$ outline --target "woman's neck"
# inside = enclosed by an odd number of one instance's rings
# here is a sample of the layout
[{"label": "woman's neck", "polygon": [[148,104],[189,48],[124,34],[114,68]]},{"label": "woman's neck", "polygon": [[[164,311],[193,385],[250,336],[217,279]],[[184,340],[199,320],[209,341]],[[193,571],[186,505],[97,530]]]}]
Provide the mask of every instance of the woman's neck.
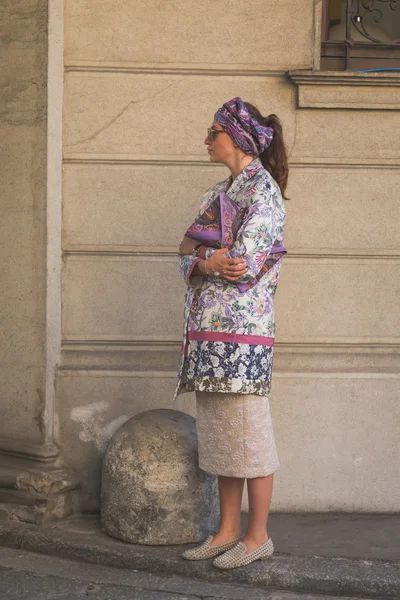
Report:
[{"label": "woman's neck", "polygon": [[226,162],[226,166],[230,169],[233,181],[237,176],[253,161],[255,157],[249,156],[251,155],[242,155],[229,157],[231,158]]}]

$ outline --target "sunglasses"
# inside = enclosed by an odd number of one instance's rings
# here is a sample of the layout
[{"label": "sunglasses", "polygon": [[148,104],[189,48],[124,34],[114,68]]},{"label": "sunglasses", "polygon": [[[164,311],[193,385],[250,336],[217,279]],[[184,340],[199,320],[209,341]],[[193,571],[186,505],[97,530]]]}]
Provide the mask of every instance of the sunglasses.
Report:
[{"label": "sunglasses", "polygon": [[224,132],[224,130],[219,130],[212,128],[208,128],[207,131],[207,138],[212,142],[215,140],[218,133]]}]

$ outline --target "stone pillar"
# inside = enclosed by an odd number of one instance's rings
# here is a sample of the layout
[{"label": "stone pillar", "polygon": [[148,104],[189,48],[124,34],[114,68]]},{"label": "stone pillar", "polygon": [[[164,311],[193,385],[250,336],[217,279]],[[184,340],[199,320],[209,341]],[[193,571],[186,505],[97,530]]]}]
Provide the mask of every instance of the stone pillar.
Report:
[{"label": "stone pillar", "polygon": [[8,42],[1,48],[0,77],[3,83],[3,103],[0,119],[0,153],[1,165],[0,181],[3,220],[0,225],[0,258],[4,283],[0,290],[1,339],[0,354],[0,518],[38,523],[65,517],[78,508],[78,482],[75,475],[64,469],[54,437],[54,391],[55,369],[60,356],[61,336],[61,206],[62,152],[63,42],[63,0],[16,0],[1,4],[0,35]]},{"label": "stone pillar", "polygon": [[0,227],[0,256],[5,283],[0,292],[1,329],[3,333],[0,351],[0,386],[2,393],[0,401],[0,452],[40,461],[51,461],[59,451],[54,445],[54,384],[55,368],[59,358],[61,337],[61,311],[60,288],[61,255],[62,97],[63,75],[63,1],[59,0],[50,3],[46,0],[17,0],[5,3],[1,10],[1,35],[9,41],[2,50],[2,76],[5,82],[4,108],[1,112],[0,129],[2,144],[0,148],[3,223]]},{"label": "stone pillar", "polygon": [[47,45],[46,24],[48,17],[47,0],[30,1],[19,0],[14,3],[6,2],[1,10],[1,35],[9,41],[2,47],[1,74],[5,82],[0,124],[1,147],[0,156],[2,166],[0,177],[2,212],[0,258],[4,283],[0,291],[0,305],[2,340],[0,351],[0,387],[2,391],[0,403],[0,449],[8,450],[11,440],[19,439],[32,444],[40,444],[44,439],[46,427],[46,371],[45,367],[46,353],[45,345],[46,319],[46,173]]},{"label": "stone pillar", "polygon": [[160,409],[141,413],[130,419],[115,433],[110,442],[103,463],[101,499],[101,519],[103,530],[110,535],[128,542],[153,545],[183,544],[200,541],[216,528],[219,515],[216,477],[201,471],[198,465],[195,421],[190,415],[174,410]]}]

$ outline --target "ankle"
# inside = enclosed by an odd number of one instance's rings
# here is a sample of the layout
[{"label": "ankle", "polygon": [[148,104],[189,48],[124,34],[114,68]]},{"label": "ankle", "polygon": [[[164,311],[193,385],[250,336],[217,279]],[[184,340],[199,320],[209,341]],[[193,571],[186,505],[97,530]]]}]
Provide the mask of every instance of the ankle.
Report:
[{"label": "ankle", "polygon": [[269,537],[267,532],[259,532],[255,533],[247,532],[244,537],[242,541],[246,544],[247,541],[247,543],[251,543],[257,545],[261,545],[266,542],[269,538]]},{"label": "ankle", "polygon": [[216,536],[231,539],[233,539],[240,536],[241,535],[241,531],[240,527],[236,528],[228,527],[220,527],[218,533],[217,531]]}]

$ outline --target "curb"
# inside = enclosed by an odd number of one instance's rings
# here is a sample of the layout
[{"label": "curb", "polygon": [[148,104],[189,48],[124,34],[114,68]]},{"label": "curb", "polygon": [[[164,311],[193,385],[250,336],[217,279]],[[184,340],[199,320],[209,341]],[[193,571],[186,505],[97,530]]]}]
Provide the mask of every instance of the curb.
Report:
[{"label": "curb", "polygon": [[360,597],[372,597],[380,599],[400,599],[400,563],[391,561],[285,555],[277,553],[271,561],[258,561],[245,568],[228,571],[219,571],[211,566],[211,561],[185,561],[181,559],[182,546],[159,547],[134,545],[116,540],[99,531],[80,533],[63,529],[57,526],[41,526],[3,522],[0,526],[0,545],[85,562],[114,567],[168,575],[188,576],[212,583],[240,583],[274,590]]}]

